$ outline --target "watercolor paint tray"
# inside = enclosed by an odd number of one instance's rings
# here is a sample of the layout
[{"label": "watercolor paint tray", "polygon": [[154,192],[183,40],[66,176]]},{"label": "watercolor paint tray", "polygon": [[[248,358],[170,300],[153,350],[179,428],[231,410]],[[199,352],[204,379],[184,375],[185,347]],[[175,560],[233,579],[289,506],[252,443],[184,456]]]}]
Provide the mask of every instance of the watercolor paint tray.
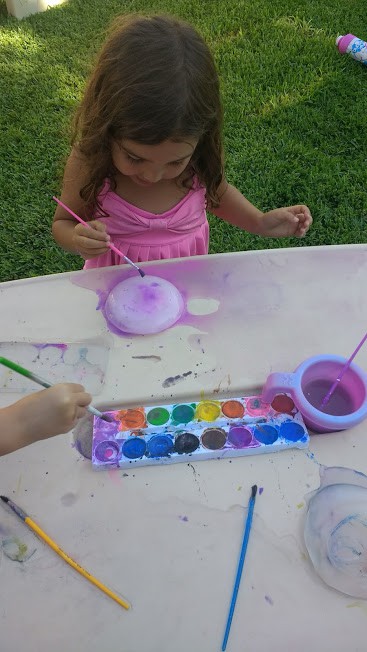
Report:
[{"label": "watercolor paint tray", "polygon": [[98,469],[109,468],[126,468],[133,465],[138,466],[225,458],[281,451],[291,448],[307,448],[309,443],[309,436],[301,415],[295,406],[291,397],[282,393],[274,398],[271,405],[262,402],[259,396],[223,399],[219,401],[210,400],[170,405],[161,404],[156,406],[130,408],[107,412],[114,420],[109,423],[95,416],[93,428],[92,461],[94,467]]}]

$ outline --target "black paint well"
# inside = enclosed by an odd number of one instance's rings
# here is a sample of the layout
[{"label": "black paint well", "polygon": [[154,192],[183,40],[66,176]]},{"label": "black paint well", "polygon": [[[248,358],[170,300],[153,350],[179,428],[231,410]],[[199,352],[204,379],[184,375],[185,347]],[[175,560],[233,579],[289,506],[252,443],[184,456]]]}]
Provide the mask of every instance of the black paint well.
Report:
[{"label": "black paint well", "polygon": [[198,438],[195,434],[185,432],[177,436],[175,440],[174,451],[179,454],[184,454],[184,453],[188,454],[194,452],[198,448],[200,443]]}]

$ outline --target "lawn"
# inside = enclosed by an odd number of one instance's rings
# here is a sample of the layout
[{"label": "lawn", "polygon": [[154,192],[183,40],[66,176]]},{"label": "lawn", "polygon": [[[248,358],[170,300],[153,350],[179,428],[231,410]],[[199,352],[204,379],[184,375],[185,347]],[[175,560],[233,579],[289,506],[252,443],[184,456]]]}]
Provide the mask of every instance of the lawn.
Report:
[{"label": "lawn", "polygon": [[226,176],[254,203],[264,210],[294,203],[308,203],[314,217],[314,226],[305,240],[266,240],[240,231],[211,216],[211,253],[273,247],[359,243],[367,241],[366,94],[367,68],[349,57],[340,55],[335,46],[335,36],[349,32],[366,39],[365,10],[360,0],[144,0],[69,0],[66,4],[21,21],[8,17],[4,2],[0,2],[0,214],[1,239],[0,281],[81,268],[81,260],[62,251],[51,239],[50,229],[54,208],[51,196],[59,192],[63,163],[69,151],[69,122],[82,92],[85,80],[107,26],[116,14],[132,11],[168,12],[190,20],[205,37],[213,51],[220,73],[225,111]]}]

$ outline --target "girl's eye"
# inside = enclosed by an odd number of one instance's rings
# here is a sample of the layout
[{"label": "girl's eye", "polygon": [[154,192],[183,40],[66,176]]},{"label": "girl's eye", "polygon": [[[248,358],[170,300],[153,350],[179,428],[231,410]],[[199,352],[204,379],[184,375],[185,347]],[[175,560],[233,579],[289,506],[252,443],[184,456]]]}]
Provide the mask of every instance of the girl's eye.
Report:
[{"label": "girl's eye", "polygon": [[126,154],[127,159],[130,163],[134,164],[142,162],[142,159],[134,158],[132,157],[128,154]]},{"label": "girl's eye", "polygon": [[181,160],[182,161],[175,161],[170,163],[169,165],[175,167],[183,166],[181,165],[185,162]]}]

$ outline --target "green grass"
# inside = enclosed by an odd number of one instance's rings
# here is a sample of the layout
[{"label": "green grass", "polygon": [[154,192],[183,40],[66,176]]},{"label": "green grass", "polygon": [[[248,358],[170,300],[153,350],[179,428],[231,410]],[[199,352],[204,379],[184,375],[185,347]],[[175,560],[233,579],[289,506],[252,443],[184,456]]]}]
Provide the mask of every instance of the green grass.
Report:
[{"label": "green grass", "polygon": [[367,234],[367,172],[365,159],[367,68],[347,56],[341,57],[334,46],[337,34],[351,32],[366,38],[364,7],[358,0],[338,3],[333,0],[142,0],[70,0],[66,4],[21,21],[7,16],[4,2],[0,2],[0,216],[1,239],[0,281],[81,268],[81,260],[64,252],[51,240],[50,229],[54,208],[51,196],[59,191],[63,162],[69,150],[68,123],[80,96],[93,57],[103,39],[103,31],[115,15],[130,11],[169,12],[188,19],[199,29],[213,50],[221,77],[225,115],[226,168],[228,177],[251,201],[264,210],[300,202],[309,204],[314,217],[314,227],[303,241],[263,239],[240,231],[216,218],[211,218],[211,252],[217,252],[274,247],[335,244],[365,242]]}]

